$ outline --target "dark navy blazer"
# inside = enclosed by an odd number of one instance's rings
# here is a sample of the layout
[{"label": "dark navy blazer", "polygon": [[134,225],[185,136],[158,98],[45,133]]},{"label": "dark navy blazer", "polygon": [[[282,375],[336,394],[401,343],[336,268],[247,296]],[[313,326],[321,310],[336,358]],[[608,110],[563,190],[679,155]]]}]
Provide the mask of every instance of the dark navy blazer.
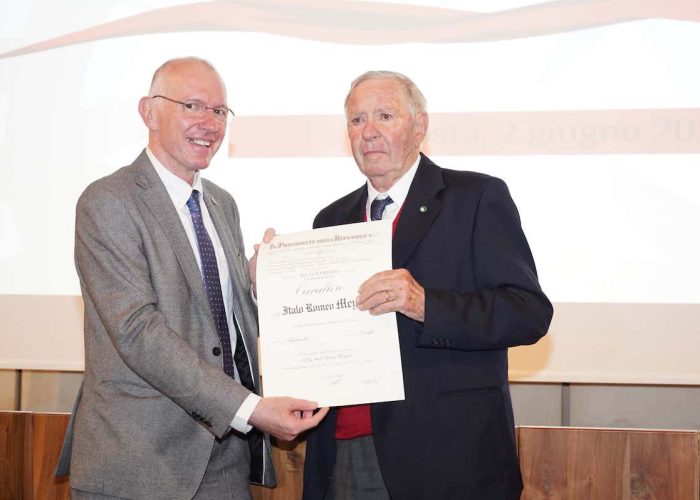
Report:
[{"label": "dark navy blazer", "polygon": [[[484,174],[443,169],[423,155],[401,212],[393,241],[393,268],[406,268],[425,290],[425,321],[421,323],[397,313],[405,393],[405,400],[370,405],[375,446],[383,479],[393,499],[436,499],[519,500],[523,484],[516,455],[513,414],[508,385],[508,347],[535,343],[547,332],[554,309],[540,288],[532,255],[520,224],[519,215],[504,181]],[[304,500],[323,499],[335,458],[335,411],[331,411],[318,428],[308,433],[304,479]],[[365,221],[366,185],[324,208],[315,218],[314,228]]]}]

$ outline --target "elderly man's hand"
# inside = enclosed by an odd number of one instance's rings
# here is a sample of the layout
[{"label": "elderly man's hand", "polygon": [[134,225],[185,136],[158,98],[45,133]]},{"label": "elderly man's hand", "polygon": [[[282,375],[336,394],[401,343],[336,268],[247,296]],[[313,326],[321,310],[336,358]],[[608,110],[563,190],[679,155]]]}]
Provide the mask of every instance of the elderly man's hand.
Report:
[{"label": "elderly man's hand", "polygon": [[380,272],[374,275],[362,284],[359,289],[356,301],[360,310],[369,310],[371,314],[376,315],[391,312],[399,312],[410,318],[422,322],[424,321],[425,301],[425,293],[423,288],[405,268]]}]

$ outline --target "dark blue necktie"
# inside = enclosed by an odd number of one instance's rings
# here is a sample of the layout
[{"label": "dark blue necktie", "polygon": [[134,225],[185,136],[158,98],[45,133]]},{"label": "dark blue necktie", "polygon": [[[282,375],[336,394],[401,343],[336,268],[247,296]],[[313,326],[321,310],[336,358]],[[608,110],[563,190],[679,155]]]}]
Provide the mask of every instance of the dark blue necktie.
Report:
[{"label": "dark blue necktie", "polygon": [[[236,330],[236,348],[232,357],[231,342],[221,288],[217,262],[214,247],[203,223],[199,200],[199,192],[194,189],[187,203],[192,218],[201,260],[203,281],[204,286],[215,322],[222,349],[224,370],[227,375],[234,377],[233,362],[235,361],[242,384],[250,391],[255,392],[251,371],[241,333],[234,318],[234,323]],[[264,467],[263,461],[264,439],[262,432],[253,427],[246,436],[251,456],[249,480],[258,484],[262,484]]]},{"label": "dark blue necktie", "polygon": [[372,221],[381,220],[384,211],[387,206],[393,203],[393,200],[388,196],[383,199],[375,198],[372,202],[370,208],[370,216]]},{"label": "dark blue necktie", "polygon": [[232,355],[231,342],[227,318],[223,300],[218,267],[214,248],[211,240],[203,223],[199,199],[199,192],[194,190],[187,203],[192,219],[198,245],[202,268],[203,283],[215,322],[218,335],[220,339],[223,355],[223,367],[226,374],[233,377],[234,373],[233,364],[235,360],[242,385],[254,392],[254,386],[244,344],[240,333],[236,326],[236,345],[235,354]]}]

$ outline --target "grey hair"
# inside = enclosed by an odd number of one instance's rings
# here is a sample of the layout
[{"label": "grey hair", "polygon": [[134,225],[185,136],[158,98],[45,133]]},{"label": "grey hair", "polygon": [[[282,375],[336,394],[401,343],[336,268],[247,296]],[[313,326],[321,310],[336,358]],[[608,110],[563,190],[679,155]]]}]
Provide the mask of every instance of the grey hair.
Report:
[{"label": "grey hair", "polygon": [[162,76],[170,66],[182,63],[186,63],[190,62],[199,63],[207,67],[218,74],[216,68],[208,61],[202,58],[196,57],[182,57],[180,58],[175,58],[168,60],[155,70],[151,82],[149,93],[151,95],[162,91],[160,88]]},{"label": "grey hair", "polygon": [[352,94],[356,87],[367,80],[382,79],[389,79],[397,81],[403,89],[408,99],[410,110],[414,116],[419,113],[425,113],[427,110],[427,102],[423,94],[414,82],[403,74],[394,71],[378,70],[365,72],[355,79],[351,84],[350,89],[345,99],[344,105],[346,116],[348,111],[347,107]]}]

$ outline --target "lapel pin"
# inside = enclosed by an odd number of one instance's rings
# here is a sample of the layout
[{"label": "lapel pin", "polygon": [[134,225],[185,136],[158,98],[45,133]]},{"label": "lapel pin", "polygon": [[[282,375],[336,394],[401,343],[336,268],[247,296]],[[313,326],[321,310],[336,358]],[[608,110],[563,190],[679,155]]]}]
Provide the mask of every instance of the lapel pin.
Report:
[{"label": "lapel pin", "polygon": [[422,213],[426,213],[428,210],[427,206],[423,205],[419,208],[419,211]]},{"label": "lapel pin", "polygon": [[215,198],[211,197],[210,198],[214,205],[218,205],[218,204]]}]

